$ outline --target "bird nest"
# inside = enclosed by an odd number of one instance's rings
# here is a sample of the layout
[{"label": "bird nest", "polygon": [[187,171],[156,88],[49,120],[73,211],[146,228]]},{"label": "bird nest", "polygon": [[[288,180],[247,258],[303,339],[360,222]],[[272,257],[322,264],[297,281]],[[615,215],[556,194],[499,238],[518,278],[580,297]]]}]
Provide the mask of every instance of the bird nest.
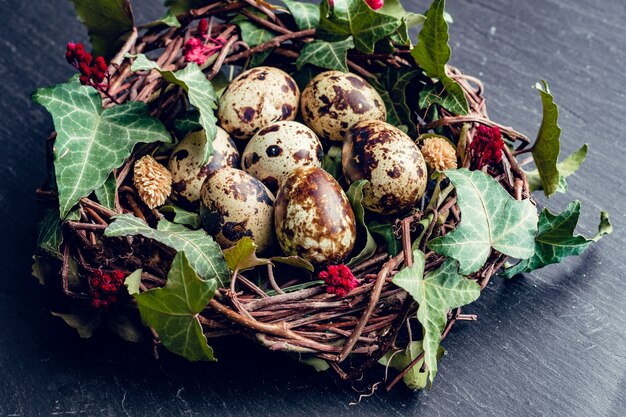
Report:
[{"label": "bird nest", "polygon": [[[444,263],[446,256],[429,249],[428,241],[449,234],[462,221],[455,191],[442,195],[443,183],[431,180],[428,190],[416,208],[394,220],[391,240],[379,241],[377,250],[369,258],[350,266],[359,286],[341,297],[328,293],[324,283],[302,269],[283,267],[277,263],[259,266],[248,272],[234,271],[228,284],[216,290],[213,297],[197,317],[208,343],[217,338],[240,335],[271,350],[293,353],[300,357],[321,359],[344,380],[356,379],[409,337],[417,339],[422,329],[410,326],[419,304],[392,280],[402,269],[414,265],[413,250],[420,249],[425,255],[424,274],[434,271]],[[153,58],[163,70],[176,71],[187,66],[183,47],[196,33],[199,19],[209,19],[210,39],[220,39],[219,46],[201,67],[208,80],[233,73],[254,64],[255,56],[265,55],[264,64],[293,74],[302,48],[317,39],[316,28],[300,30],[289,12],[256,1],[217,1],[179,15],[180,28],[158,24],[142,29],[134,29],[109,65],[109,86],[102,96],[104,109],[131,101],[146,102],[151,114],[168,126],[187,106],[184,89],[173,87],[154,71],[132,71],[133,55],[145,54]],[[114,171],[115,191],[113,204],[108,207],[93,194],[81,198],[77,205],[77,217],[63,221],[59,260],[54,260],[46,282],[62,291],[69,312],[86,311],[91,308],[90,282],[85,278],[95,271],[122,271],[126,276],[141,268],[140,292],[164,286],[176,251],[167,245],[141,235],[116,237],[105,236],[105,231],[117,215],[128,213],[154,227],[165,214],[144,204],[132,180],[133,165],[144,155],[153,155],[160,144],[145,144],[135,147],[130,157]],[[528,148],[530,142],[524,135],[489,119],[481,81],[447,65],[447,76],[461,87],[468,104],[468,114],[454,114],[439,102],[432,103],[424,113],[412,112],[418,135],[435,132],[467,150],[479,126],[498,127],[505,142],[500,160],[479,167],[516,200],[530,199],[529,184],[514,155]],[[415,70],[420,72],[412,83],[438,84],[422,72],[411,55],[411,46],[395,42],[393,51],[365,53],[355,48],[348,51],[346,63],[350,71],[370,81],[387,68]],[[508,258],[492,248],[482,268],[466,276],[483,289]],[[244,41],[239,27],[232,20],[233,15],[242,16],[256,26],[274,34],[272,38],[252,46]],[[445,338],[458,320],[474,320],[475,316],[461,313],[461,307],[449,310],[441,339]],[[116,307],[138,320],[137,306],[134,298],[121,294]],[[58,197],[53,185],[37,190],[42,205],[56,206]],[[393,385],[416,365],[423,367],[422,353],[412,358],[389,385]],[[459,168],[472,168],[478,156],[464,151],[458,162]],[[56,156],[54,133],[48,140],[48,159],[51,167]],[[157,346],[161,340],[156,331],[144,332]],[[165,161],[169,155],[160,148],[156,160]],[[394,239],[397,245],[393,250],[388,246]],[[427,217],[436,221],[424,222]]]}]

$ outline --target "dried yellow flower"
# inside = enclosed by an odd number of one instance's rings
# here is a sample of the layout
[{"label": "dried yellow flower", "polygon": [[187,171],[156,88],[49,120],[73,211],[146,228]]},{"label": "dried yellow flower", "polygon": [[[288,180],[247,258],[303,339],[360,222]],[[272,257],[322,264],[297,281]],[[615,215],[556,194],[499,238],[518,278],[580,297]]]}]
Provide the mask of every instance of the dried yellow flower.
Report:
[{"label": "dried yellow flower", "polygon": [[134,166],[133,184],[137,190],[140,197],[146,204],[151,209],[156,207],[162,205],[170,194],[172,189],[172,177],[170,172],[162,165],[158,163],[155,159],[147,154],[137,161]]},{"label": "dried yellow flower", "polygon": [[443,137],[431,137],[424,139],[421,151],[429,167],[433,170],[438,170],[440,171],[457,168],[457,158],[456,149],[452,143]]}]

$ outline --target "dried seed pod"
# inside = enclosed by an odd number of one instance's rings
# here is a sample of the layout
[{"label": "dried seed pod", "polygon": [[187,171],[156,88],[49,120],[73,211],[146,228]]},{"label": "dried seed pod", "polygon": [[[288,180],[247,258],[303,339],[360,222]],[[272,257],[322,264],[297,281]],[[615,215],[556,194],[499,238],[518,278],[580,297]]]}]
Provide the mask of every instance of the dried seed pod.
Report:
[{"label": "dried seed pod", "polygon": [[137,161],[134,166],[133,184],[137,190],[140,197],[149,208],[154,208],[163,204],[172,191],[172,177],[170,172],[162,165],[158,163],[155,159],[147,154]]},{"label": "dried seed pod", "polygon": [[421,149],[422,154],[427,164],[431,170],[437,171],[442,171],[450,169],[457,169],[457,155],[455,146],[446,138],[437,136],[432,136],[424,139]]}]

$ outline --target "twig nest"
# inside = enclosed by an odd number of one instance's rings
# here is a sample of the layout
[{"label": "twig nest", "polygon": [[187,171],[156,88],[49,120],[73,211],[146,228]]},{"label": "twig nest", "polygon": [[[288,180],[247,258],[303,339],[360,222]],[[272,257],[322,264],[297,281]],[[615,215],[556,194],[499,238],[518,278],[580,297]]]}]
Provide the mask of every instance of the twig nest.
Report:
[{"label": "twig nest", "polygon": [[246,140],[250,138],[260,129],[275,121],[284,120],[294,120],[297,114],[300,92],[293,78],[280,69],[272,67],[257,67],[241,73],[230,83],[220,99],[217,114],[221,126],[232,136],[236,139]]},{"label": "twig nest", "polygon": [[214,172],[207,177],[201,189],[201,198],[200,215],[203,228],[210,234],[214,236],[218,244],[224,249],[233,246],[241,239],[246,236],[251,238],[257,244],[259,253],[265,251],[274,241],[273,225],[274,197],[270,191],[257,179],[243,171],[228,167],[224,167]]},{"label": "twig nest", "polygon": [[240,163],[240,156],[235,143],[225,130],[218,127],[216,136],[212,142],[213,154],[206,165],[202,165],[203,152],[206,141],[206,136],[204,131],[193,132],[186,135],[173,151],[169,161],[168,167],[172,176],[172,200],[186,207],[197,207],[200,197],[200,191],[205,178],[218,169],[228,166],[238,168]]},{"label": "twig nest", "polygon": [[321,143],[313,131],[303,124],[293,121],[280,121],[271,124],[257,132],[247,145],[242,155],[243,169],[264,183],[272,192],[276,193],[280,185],[289,173],[298,167],[309,166],[322,167],[323,157],[323,151]]},{"label": "twig nest", "polygon": [[347,197],[335,179],[323,169],[311,166],[298,168],[287,176],[278,193],[275,208],[275,219],[276,233],[281,247],[287,255],[297,255],[313,263],[319,264],[340,263],[349,255],[356,241],[356,226],[354,213]]},{"label": "twig nest", "polygon": [[386,120],[387,114],[384,102],[376,90],[360,76],[350,73],[344,73],[337,71],[326,71],[313,78],[303,90],[301,102],[301,111],[304,122],[320,137],[334,141],[342,141],[348,129],[357,122],[365,120]]},{"label": "twig nest", "polygon": [[164,166],[160,164],[151,156],[146,155],[135,162],[134,166],[133,183],[142,201],[151,209],[163,205],[170,194],[172,190],[172,178],[171,174]]},{"label": "twig nest", "polygon": [[428,179],[427,167],[419,148],[409,136],[397,128],[385,122],[376,120],[358,122],[350,128],[344,140],[342,152],[342,166],[344,175],[351,183],[365,178],[370,183],[365,186],[363,205],[368,209],[375,212],[385,214],[392,214],[413,208],[425,192]]},{"label": "twig nest", "polygon": [[450,169],[457,169],[457,153],[456,148],[447,138],[438,136],[429,136],[424,139],[421,148],[422,155],[430,169],[434,171],[442,171]]}]

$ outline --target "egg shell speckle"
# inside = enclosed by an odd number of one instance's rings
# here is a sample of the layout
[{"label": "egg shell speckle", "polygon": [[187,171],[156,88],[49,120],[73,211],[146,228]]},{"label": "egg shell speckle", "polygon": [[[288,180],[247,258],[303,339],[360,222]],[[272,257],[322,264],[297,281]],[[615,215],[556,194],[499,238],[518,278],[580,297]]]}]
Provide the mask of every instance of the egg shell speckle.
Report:
[{"label": "egg shell speckle", "polygon": [[300,92],[293,78],[283,71],[272,67],[256,67],[240,74],[230,83],[220,99],[217,114],[221,126],[236,139],[246,140],[253,136],[258,130],[275,121],[282,120],[294,120],[297,114]]},{"label": "egg shell speckle", "polygon": [[274,196],[260,181],[243,171],[228,167],[220,169],[208,176],[202,187],[200,215],[203,226],[208,233],[214,236],[218,244],[224,249],[235,245],[237,241],[246,236],[250,237],[256,243],[259,252],[263,252],[271,246],[274,241],[273,222]]},{"label": "egg shell speckle", "polygon": [[300,104],[303,120],[320,137],[334,141],[342,141],[347,131],[354,123],[364,120],[386,120],[387,113],[383,100],[375,89],[362,78],[354,74],[335,71],[326,71],[313,78],[303,91]]},{"label": "egg shell speckle", "polygon": [[280,185],[290,172],[299,167],[306,166],[322,167],[323,159],[323,151],[321,143],[313,131],[303,124],[293,121],[279,121],[266,126],[255,134],[247,145],[242,155],[242,166],[244,170],[263,182],[273,193],[277,192]]},{"label": "egg shell speckle", "polygon": [[226,131],[218,127],[216,136],[212,143],[214,151],[207,164],[203,166],[202,163],[205,135],[203,131],[188,133],[173,151],[168,164],[169,170],[172,174],[172,200],[186,207],[197,207],[200,199],[200,191],[203,183],[207,176],[218,169],[228,166],[236,168],[240,166],[240,156],[235,143]]},{"label": "egg shell speckle", "polygon": [[360,122],[354,125],[347,134],[343,144],[342,155],[342,167],[345,176],[351,183],[365,178],[369,183],[364,189],[364,196],[363,205],[369,210],[384,214],[391,214],[403,211],[413,207],[425,192],[428,179],[426,163],[418,147],[412,139],[402,131],[387,123],[377,120]]},{"label": "egg shell speckle", "polygon": [[356,225],[353,210],[347,197],[336,180],[321,168],[313,167],[301,167],[293,171],[286,178],[278,193],[275,206],[275,215],[276,233],[281,247],[287,255],[297,255],[316,264],[341,263],[350,253],[356,241]]}]

